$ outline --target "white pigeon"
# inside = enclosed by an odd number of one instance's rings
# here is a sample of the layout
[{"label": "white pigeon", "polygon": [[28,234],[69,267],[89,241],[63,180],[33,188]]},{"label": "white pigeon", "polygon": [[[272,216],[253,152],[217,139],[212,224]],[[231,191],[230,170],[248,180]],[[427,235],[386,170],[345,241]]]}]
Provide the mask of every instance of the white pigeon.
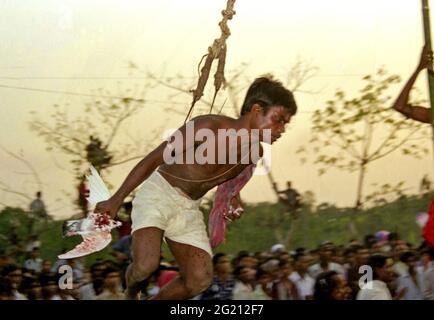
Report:
[{"label": "white pigeon", "polygon": [[[105,248],[112,240],[111,231],[114,228],[119,227],[121,223],[112,219],[106,214],[89,213],[85,219],[65,221],[63,225],[63,235],[67,237],[75,235],[81,235],[84,240],[73,249],[65,253],[58,256],[59,259],[71,259],[88,255],[101,250]],[[103,181],[95,168],[90,166],[91,175],[87,177],[89,192],[87,199],[91,207],[102,201],[109,199],[111,195]]]}]

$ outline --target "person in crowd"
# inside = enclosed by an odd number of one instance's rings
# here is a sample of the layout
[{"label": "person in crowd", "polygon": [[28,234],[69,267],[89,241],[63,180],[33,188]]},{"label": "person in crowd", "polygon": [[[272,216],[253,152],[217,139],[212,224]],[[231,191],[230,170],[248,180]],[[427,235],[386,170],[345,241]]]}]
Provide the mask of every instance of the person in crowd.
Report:
[{"label": "person in crowd", "polygon": [[406,289],[405,290],[402,300],[423,300],[424,298],[423,294],[424,290],[424,277],[423,270],[416,268],[417,258],[414,252],[408,251],[402,254],[400,260],[407,265],[407,273],[403,275],[398,278],[398,290]]},{"label": "person in crowd", "polygon": [[314,300],[351,300],[351,290],[347,283],[347,282],[343,275],[338,273],[335,271],[329,271],[321,273],[317,276],[314,287]]},{"label": "person in crowd", "polygon": [[297,290],[297,295],[300,300],[308,300],[312,299],[313,295],[314,279],[309,275],[308,270],[309,263],[310,259],[303,251],[298,252],[300,253],[295,254],[294,259],[294,270],[289,277],[289,279],[295,286]]},{"label": "person in crowd", "polygon": [[389,289],[387,284],[394,280],[393,264],[393,260],[384,255],[380,254],[374,254],[369,257],[368,264],[372,271],[372,279],[368,279],[366,283],[363,284],[360,290],[357,295],[357,300],[397,300],[401,299],[405,292],[405,289],[398,292],[393,297]]},{"label": "person in crowd", "polygon": [[38,247],[34,247],[31,252],[30,254],[30,258],[25,261],[24,264],[24,268],[31,270],[36,273],[40,273],[42,269],[42,260],[40,257],[40,251]]},{"label": "person in crowd", "polygon": [[218,253],[213,256],[214,276],[211,285],[201,296],[201,300],[231,300],[235,283],[234,279],[231,273],[232,271],[232,267],[229,259],[226,254],[222,253]]},{"label": "person in crowd", "polygon": [[121,290],[121,282],[119,269],[112,267],[107,267],[103,272],[103,280],[104,278],[103,286],[103,290],[98,296],[97,294],[96,300],[124,300],[125,296]]},{"label": "person in crowd", "polygon": [[319,262],[311,266],[308,270],[311,277],[315,279],[320,273],[327,271],[335,271],[341,274],[345,274],[344,268],[339,264],[335,262],[332,262],[332,258],[335,250],[334,249],[333,243],[327,241],[320,244],[319,251]]},{"label": "person in crowd", "polygon": [[234,272],[235,283],[233,293],[233,300],[253,300],[254,296],[253,295],[253,289],[254,291],[253,285],[255,280],[256,274],[256,270],[250,267],[241,265],[236,268]]},{"label": "person in crowd", "polygon": [[23,278],[22,273],[22,269],[15,265],[8,265],[3,268],[2,273],[2,278],[8,279],[12,288],[13,295],[15,300],[27,300],[27,297],[22,293],[18,290],[21,290],[22,278]]}]

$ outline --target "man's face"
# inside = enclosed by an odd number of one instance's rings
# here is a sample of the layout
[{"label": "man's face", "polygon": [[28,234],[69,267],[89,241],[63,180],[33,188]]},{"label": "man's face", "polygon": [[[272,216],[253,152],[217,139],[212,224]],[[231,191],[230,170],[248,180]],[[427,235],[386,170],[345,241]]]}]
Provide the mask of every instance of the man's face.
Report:
[{"label": "man's face", "polygon": [[16,270],[8,274],[8,277],[10,281],[13,288],[16,289],[19,287],[22,281],[22,271],[19,269]]},{"label": "man's face", "polygon": [[319,252],[321,261],[330,261],[333,254],[333,248],[330,246],[324,246]]},{"label": "man's face", "polygon": [[378,268],[377,271],[377,273],[379,277],[379,279],[385,282],[389,282],[393,280],[394,279],[393,264],[393,260],[389,258],[390,259],[387,259],[385,264],[382,268]]},{"label": "man's face", "polygon": [[264,135],[264,130],[270,130],[271,136],[271,143],[274,143],[285,131],[285,126],[290,120],[292,115],[290,113],[285,107],[281,106],[274,106],[267,108],[266,113],[263,108],[254,108],[254,121],[252,127],[260,130],[260,138],[262,142],[267,135]]},{"label": "man's face", "polygon": [[239,277],[241,281],[246,282],[252,282],[254,279],[255,281],[256,274],[256,270],[252,268],[248,267],[244,267],[241,271],[241,272]]},{"label": "man's face", "polygon": [[45,271],[49,271],[51,268],[51,261],[47,260],[46,259],[43,263],[43,270]]},{"label": "man's face", "polygon": [[119,286],[120,282],[120,276],[118,272],[112,272],[108,274],[107,274],[105,279],[105,283],[106,287],[111,288],[115,288]]},{"label": "man's face", "polygon": [[303,256],[298,259],[298,260],[295,264],[295,265],[297,272],[307,272],[308,266],[309,268],[310,258],[307,256]]},{"label": "man's face", "polygon": [[33,259],[37,259],[39,256],[39,251],[38,249],[34,249],[31,253],[31,258]]},{"label": "man's face", "polygon": [[409,267],[411,269],[415,269],[416,267],[417,262],[417,258],[415,256],[411,256],[407,261],[407,263],[406,263]]},{"label": "man's face", "polygon": [[229,260],[225,255],[218,260],[218,262],[215,267],[216,271],[217,271],[221,273],[230,273],[231,271],[231,265]]},{"label": "man's face", "polygon": [[335,280],[337,284],[335,289],[332,291],[332,295],[335,300],[349,300],[351,297],[351,288],[349,287],[347,282],[343,275],[335,275]]},{"label": "man's face", "polygon": [[370,254],[368,249],[359,249],[357,252],[357,261],[359,265],[363,265],[367,264],[368,260]]}]

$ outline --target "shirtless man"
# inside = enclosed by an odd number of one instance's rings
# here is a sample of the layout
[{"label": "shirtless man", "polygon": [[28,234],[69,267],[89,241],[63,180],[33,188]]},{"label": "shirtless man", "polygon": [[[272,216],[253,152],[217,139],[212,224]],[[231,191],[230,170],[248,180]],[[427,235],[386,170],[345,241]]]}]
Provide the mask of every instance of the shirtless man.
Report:
[{"label": "shirtless man", "polygon": [[[254,141],[248,142],[248,162],[242,159],[246,144],[240,143],[243,136],[236,134],[236,162],[230,161],[207,163],[194,159],[193,163],[188,163],[187,155],[192,149],[197,151],[205,141],[197,141],[191,142],[186,138],[189,125],[194,124],[194,133],[205,130],[211,130],[217,137],[214,146],[217,153],[228,161],[233,145],[221,144],[230,138],[221,139],[221,130],[250,133],[256,130],[259,134],[256,143],[266,142],[265,136],[270,136],[268,143],[272,143],[278,139],[285,130],[285,126],[296,112],[297,107],[291,92],[283,87],[281,83],[265,76],[255,80],[248,90],[241,112],[241,116],[237,119],[218,115],[206,115],[196,117],[175,132],[182,137],[181,144],[175,133],[151,152],[134,167],[121,186],[111,198],[96,205],[95,212],[110,214],[113,218],[126,197],[137,187],[142,184],[133,201],[132,224],[132,251],[133,261],[127,271],[126,278],[127,284],[126,295],[127,299],[137,299],[139,295],[139,283],[151,275],[159,266],[161,242],[164,237],[180,268],[180,276],[174,279],[161,289],[155,299],[189,299],[207,289],[212,279],[212,253],[202,214],[199,209],[200,199],[210,190],[217,186],[229,183],[241,175],[244,170],[259,159],[253,156]],[[231,200],[233,207],[240,203],[239,194],[235,194]],[[168,154],[180,161],[171,164],[167,163]],[[233,212],[227,216],[230,220],[239,218],[238,212]]]},{"label": "shirtless man", "polygon": [[419,106],[414,106],[409,103],[409,95],[412,88],[419,74],[423,69],[428,68],[429,72],[432,72],[432,53],[429,52],[426,46],[422,50],[420,61],[416,69],[404,87],[394,104],[393,108],[407,117],[420,122],[427,123],[432,123],[432,118],[431,109]]}]

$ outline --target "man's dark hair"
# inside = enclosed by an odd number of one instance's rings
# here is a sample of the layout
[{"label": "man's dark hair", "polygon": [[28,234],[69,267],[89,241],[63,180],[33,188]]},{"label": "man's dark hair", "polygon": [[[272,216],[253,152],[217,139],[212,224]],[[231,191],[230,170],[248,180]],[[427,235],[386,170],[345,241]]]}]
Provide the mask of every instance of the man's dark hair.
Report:
[{"label": "man's dark hair", "polygon": [[233,276],[237,279],[239,279],[239,277],[244,269],[249,267],[243,266],[238,266],[238,268],[237,266],[233,272]]},{"label": "man's dark hair", "polygon": [[241,109],[241,116],[251,111],[252,106],[256,103],[258,104],[266,111],[268,107],[275,106],[283,106],[293,115],[295,115],[297,110],[297,106],[292,93],[287,89],[283,85],[280,81],[274,80],[271,75],[256,78],[249,88]]},{"label": "man's dark hair", "polygon": [[13,296],[13,288],[11,283],[9,279],[5,278],[0,278],[0,295],[2,295],[9,296],[9,297]]},{"label": "man's dark hair", "polygon": [[376,244],[376,239],[374,235],[370,234],[369,234],[364,237],[364,244],[366,248],[371,249],[372,246],[375,242]]},{"label": "man's dark hair", "polygon": [[415,253],[414,253],[410,251],[407,251],[403,253],[400,256],[400,261],[404,263],[407,263],[410,258],[416,257]]},{"label": "man's dark hair", "polygon": [[6,277],[11,273],[17,270],[22,270],[21,268],[14,264],[9,264],[4,267],[2,271],[2,277]]},{"label": "man's dark hair", "polygon": [[111,273],[118,273],[121,271],[117,268],[112,266],[108,266],[107,269],[106,267],[102,273],[102,277],[105,278]]},{"label": "man's dark hair", "polygon": [[317,276],[316,281],[314,287],[314,300],[332,300],[331,294],[334,289],[336,288],[337,284],[337,282],[335,278],[334,278],[338,273],[334,271],[328,271],[322,273]]},{"label": "man's dark hair", "polygon": [[226,256],[226,254],[222,253],[218,253],[214,255],[212,261],[214,266],[218,264],[220,259],[221,258]]},{"label": "man's dark hair", "polygon": [[399,236],[397,232],[391,232],[388,236],[388,241],[394,241],[399,240]]},{"label": "man's dark hair", "polygon": [[378,275],[376,269],[384,267],[387,261],[387,256],[380,254],[374,254],[369,257],[368,262],[367,264],[372,268],[373,274],[373,279],[377,279],[378,277]]},{"label": "man's dark hair", "polygon": [[298,252],[293,256],[294,262],[297,262],[301,258],[307,255],[303,252]]}]

